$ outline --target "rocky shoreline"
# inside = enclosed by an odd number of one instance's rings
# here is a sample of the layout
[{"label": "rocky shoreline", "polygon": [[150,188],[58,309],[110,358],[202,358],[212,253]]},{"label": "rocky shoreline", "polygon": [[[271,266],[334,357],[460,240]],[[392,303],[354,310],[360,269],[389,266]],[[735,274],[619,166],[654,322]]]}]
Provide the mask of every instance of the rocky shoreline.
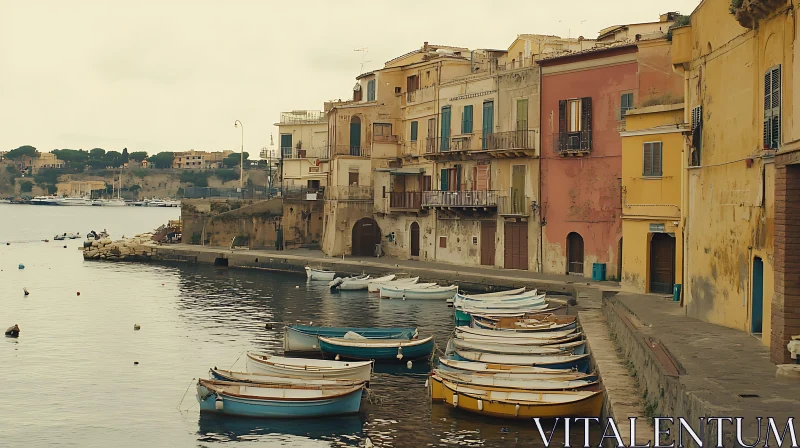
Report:
[{"label": "rocky shoreline", "polygon": [[153,239],[153,233],[143,233],[134,237],[113,241],[109,237],[88,242],[82,250],[84,259],[98,259],[116,261],[136,261],[150,259],[156,252],[157,244]]}]

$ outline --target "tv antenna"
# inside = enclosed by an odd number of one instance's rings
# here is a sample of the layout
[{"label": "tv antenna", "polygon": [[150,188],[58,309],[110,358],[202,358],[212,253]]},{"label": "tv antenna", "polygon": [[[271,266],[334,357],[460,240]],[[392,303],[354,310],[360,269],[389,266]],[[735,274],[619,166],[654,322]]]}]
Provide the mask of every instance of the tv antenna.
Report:
[{"label": "tv antenna", "polygon": [[369,61],[365,60],[368,52],[368,48],[366,47],[362,47],[364,48],[355,49],[354,51],[358,52],[362,52],[362,59],[359,74],[362,74],[365,63],[367,63],[371,62],[371,60]]}]

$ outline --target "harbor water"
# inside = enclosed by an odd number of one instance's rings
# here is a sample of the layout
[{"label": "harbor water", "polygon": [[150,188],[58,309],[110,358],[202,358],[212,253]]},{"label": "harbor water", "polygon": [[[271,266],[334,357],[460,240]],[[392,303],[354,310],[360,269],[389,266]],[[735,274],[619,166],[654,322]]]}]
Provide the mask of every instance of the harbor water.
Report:
[{"label": "harbor water", "polygon": [[[126,207],[56,207],[0,204],[0,327],[19,324],[21,337],[0,339],[0,359],[5,387],[0,397],[0,439],[3,447],[94,447],[327,446],[362,446],[366,437],[376,446],[408,447],[439,446],[524,447],[543,446],[533,422],[511,422],[457,412],[443,404],[431,404],[425,387],[429,366],[418,361],[410,369],[404,364],[376,367],[371,386],[374,397],[357,416],[297,421],[246,419],[200,414],[195,400],[195,378],[208,376],[209,367],[245,370],[244,351],[282,354],[282,323],[298,323],[334,326],[417,326],[421,335],[434,334],[442,350],[453,328],[452,310],[444,302],[381,300],[362,291],[331,294],[324,283],[307,283],[305,276],[204,266],[120,263],[83,261],[79,249],[84,239],[53,241],[54,234],[108,230],[113,239],[148,231],[179,216],[179,209]],[[583,432],[578,430],[571,438],[582,442]],[[564,437],[556,433],[554,442]]]}]

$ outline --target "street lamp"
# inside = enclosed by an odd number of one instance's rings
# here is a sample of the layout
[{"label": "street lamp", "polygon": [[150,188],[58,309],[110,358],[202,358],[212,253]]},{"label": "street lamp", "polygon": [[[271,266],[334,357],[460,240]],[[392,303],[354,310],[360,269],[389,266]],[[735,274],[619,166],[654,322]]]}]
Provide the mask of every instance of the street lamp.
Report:
[{"label": "street lamp", "polygon": [[241,150],[240,171],[240,191],[243,195],[243,125],[240,120],[235,120],[234,127],[236,128],[237,127],[241,128]]}]

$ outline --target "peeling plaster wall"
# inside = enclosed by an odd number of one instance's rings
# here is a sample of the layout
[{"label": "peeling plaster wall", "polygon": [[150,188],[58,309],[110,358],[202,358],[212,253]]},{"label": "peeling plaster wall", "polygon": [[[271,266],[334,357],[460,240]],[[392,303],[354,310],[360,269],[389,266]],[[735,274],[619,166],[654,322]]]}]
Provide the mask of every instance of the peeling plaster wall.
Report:
[{"label": "peeling plaster wall", "polygon": [[[439,217],[437,224],[435,243],[436,261],[468,266],[480,266],[480,220],[472,219],[442,219]],[[446,240],[445,247],[440,247],[440,238],[445,236]],[[473,236],[478,239],[477,244],[473,244]]]},{"label": "peeling plaster wall", "polygon": [[[434,236],[435,219],[433,214],[429,214],[425,216],[419,216],[400,214],[392,214],[383,216],[376,216],[376,221],[384,233],[382,241],[382,249],[384,256],[394,257],[400,259],[411,259],[411,224],[415,222],[420,226],[420,256],[413,258],[425,261],[434,261]],[[393,241],[389,241],[385,236],[392,232],[396,233]]]}]

